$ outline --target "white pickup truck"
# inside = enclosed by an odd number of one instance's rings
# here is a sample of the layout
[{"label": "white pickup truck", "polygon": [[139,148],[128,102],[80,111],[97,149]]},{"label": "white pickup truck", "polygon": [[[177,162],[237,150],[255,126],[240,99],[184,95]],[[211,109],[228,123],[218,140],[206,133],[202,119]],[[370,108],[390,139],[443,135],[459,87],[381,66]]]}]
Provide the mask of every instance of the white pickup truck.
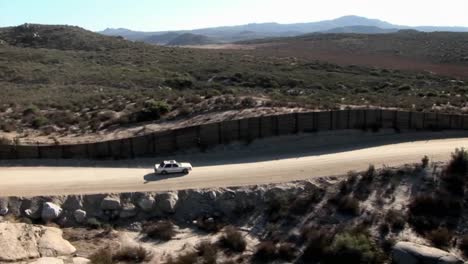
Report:
[{"label": "white pickup truck", "polygon": [[159,164],[156,164],[154,168],[155,174],[162,174],[164,175],[170,173],[181,173],[188,174],[192,169],[192,165],[189,163],[180,163],[174,160],[170,160],[168,161],[164,161]]}]

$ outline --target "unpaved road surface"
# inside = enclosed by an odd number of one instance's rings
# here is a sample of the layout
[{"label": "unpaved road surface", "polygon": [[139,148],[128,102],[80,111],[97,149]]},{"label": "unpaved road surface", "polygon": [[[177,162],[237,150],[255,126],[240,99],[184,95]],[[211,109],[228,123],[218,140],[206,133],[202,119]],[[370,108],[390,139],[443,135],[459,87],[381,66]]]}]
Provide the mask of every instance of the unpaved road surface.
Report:
[{"label": "unpaved road surface", "polygon": [[[342,151],[306,154],[302,153],[297,156],[269,158],[254,157],[250,162],[244,161],[219,164],[200,163],[189,175],[172,175],[168,176],[154,175],[151,167],[147,164],[144,168],[130,167],[63,167],[8,166],[0,167],[0,196],[24,196],[70,194],[81,194],[123,192],[162,191],[201,188],[241,186],[274,183],[306,179],[323,176],[336,176],[343,175],[352,170],[365,170],[370,163],[378,167],[385,165],[394,166],[419,162],[424,155],[428,155],[431,161],[447,161],[455,148],[468,147],[468,136],[464,136],[456,138],[420,140],[401,143],[388,143],[383,135],[376,143],[381,140],[383,145],[346,148]],[[268,147],[275,152],[282,152],[281,145]],[[301,140],[291,144],[304,145]],[[223,158],[221,154],[215,154],[219,159]],[[258,155],[266,155],[260,150]]]}]

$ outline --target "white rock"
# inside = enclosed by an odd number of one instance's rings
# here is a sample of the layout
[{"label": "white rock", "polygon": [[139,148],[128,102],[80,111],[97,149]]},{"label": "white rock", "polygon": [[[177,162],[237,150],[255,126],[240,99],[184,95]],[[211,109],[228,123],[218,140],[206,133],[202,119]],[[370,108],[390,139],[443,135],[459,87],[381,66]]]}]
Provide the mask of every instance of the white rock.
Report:
[{"label": "white rock", "polygon": [[[0,223],[0,263],[9,262],[16,262],[31,259],[36,259],[42,257],[47,257],[68,256],[72,254],[77,250],[67,241],[62,238],[62,230],[55,228],[31,225],[22,223]],[[44,263],[53,263],[51,262],[41,262]]]},{"label": "white rock", "polygon": [[86,211],[79,209],[77,210],[75,210],[73,214],[74,218],[77,223],[84,223],[84,222],[86,219],[87,214]]},{"label": "white rock", "polygon": [[29,263],[32,264],[64,264],[64,261],[61,259],[50,257],[43,257]]},{"label": "white rock", "polygon": [[42,235],[38,241],[38,249],[41,256],[51,257],[62,256],[67,256],[72,254],[76,251],[75,247],[71,245],[68,241],[63,239],[62,235],[63,233],[61,229],[50,227],[46,227]]},{"label": "white rock", "polygon": [[0,216],[4,216],[8,214],[9,211],[8,208],[1,208],[0,211]]},{"label": "white rock", "polygon": [[128,204],[124,206],[120,212],[120,218],[130,218],[136,216],[138,212],[136,208],[133,204]]},{"label": "white rock", "polygon": [[121,203],[119,198],[114,197],[110,197],[108,196],[103,199],[101,203],[101,210],[120,210],[121,208]]},{"label": "white rock", "polygon": [[90,264],[91,262],[90,260],[85,258],[80,257],[76,257],[72,259],[73,263],[74,264]]},{"label": "white rock", "polygon": [[155,201],[154,197],[150,196],[145,196],[138,201],[138,205],[143,211],[147,212],[151,212],[154,208]]},{"label": "white rock", "polygon": [[50,202],[47,202],[43,204],[43,206],[41,216],[44,221],[48,221],[53,220],[59,217],[62,212],[62,208],[59,206],[55,204]]},{"label": "white rock", "polygon": [[162,211],[168,213],[172,213],[175,211],[175,207],[177,203],[178,199],[178,197],[177,193],[173,192],[166,192],[168,193],[164,193],[157,195],[156,200],[156,206]]},{"label": "white rock", "polygon": [[459,259],[450,253],[436,248],[430,247],[409,242],[398,242],[394,247],[392,253],[392,258],[394,263],[399,264],[418,264],[422,263],[435,264],[461,264],[464,262]]}]

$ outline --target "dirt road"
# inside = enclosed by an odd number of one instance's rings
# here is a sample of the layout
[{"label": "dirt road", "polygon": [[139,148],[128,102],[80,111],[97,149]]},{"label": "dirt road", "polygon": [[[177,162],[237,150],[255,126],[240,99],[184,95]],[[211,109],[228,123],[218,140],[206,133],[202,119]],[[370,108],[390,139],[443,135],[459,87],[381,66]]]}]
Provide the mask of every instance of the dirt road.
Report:
[{"label": "dirt road", "polygon": [[[118,192],[156,191],[175,190],[194,188],[223,187],[273,183],[306,179],[314,177],[344,175],[351,170],[365,170],[370,163],[380,167],[384,165],[393,166],[416,162],[419,162],[424,155],[428,155],[432,161],[443,161],[448,159],[455,148],[463,147],[468,148],[468,137],[458,137],[460,138],[423,140],[377,146],[372,147],[366,146],[338,152],[331,151],[325,154],[304,154],[294,157],[266,158],[248,162],[241,162],[218,165],[206,165],[196,166],[191,174],[183,176],[178,175],[168,176],[153,175],[150,165],[143,168],[91,167],[27,167],[15,166],[0,167],[0,196],[6,196],[19,195],[24,196],[70,194],[80,194]],[[276,151],[281,151],[281,146],[275,146]]]}]

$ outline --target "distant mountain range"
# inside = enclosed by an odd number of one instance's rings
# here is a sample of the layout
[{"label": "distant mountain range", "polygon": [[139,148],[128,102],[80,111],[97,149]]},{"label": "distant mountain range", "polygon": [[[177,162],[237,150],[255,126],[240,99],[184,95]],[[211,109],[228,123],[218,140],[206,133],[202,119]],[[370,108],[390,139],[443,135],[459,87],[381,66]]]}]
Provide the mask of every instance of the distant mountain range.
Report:
[{"label": "distant mountain range", "polygon": [[288,24],[270,23],[251,24],[236,26],[229,26],[191,30],[156,32],[149,32],[133,31],[128,29],[122,28],[115,29],[109,28],[97,33],[112,36],[120,36],[130,40],[162,45],[176,45],[180,46],[189,45],[199,45],[217,43],[226,43],[263,38],[278,37],[286,37],[297,36],[310,33],[347,33],[370,34],[382,34],[395,32],[409,29],[426,32],[440,31],[457,32],[468,32],[468,27],[448,27],[426,26],[415,27],[396,25],[376,19],[370,19],[358,16],[346,16],[335,19],[316,22]]}]

